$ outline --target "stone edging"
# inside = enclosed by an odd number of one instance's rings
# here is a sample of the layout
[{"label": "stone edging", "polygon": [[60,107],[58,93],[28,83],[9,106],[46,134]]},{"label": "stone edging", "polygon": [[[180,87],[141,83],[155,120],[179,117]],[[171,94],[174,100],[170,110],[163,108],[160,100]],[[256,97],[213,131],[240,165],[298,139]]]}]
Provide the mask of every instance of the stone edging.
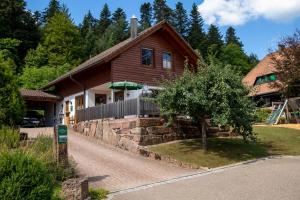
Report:
[{"label": "stone edging", "polygon": [[115,196],[141,190],[151,188],[156,186],[163,185],[180,181],[197,177],[208,175],[210,174],[222,172],[226,170],[232,169],[245,165],[251,164],[256,162],[274,159],[285,158],[298,157],[300,156],[288,156],[280,155],[278,156],[270,156],[246,161],[232,164],[219,167],[215,168],[208,169],[208,170],[190,174],[173,178],[166,180],[156,182],[139,186],[125,189],[121,190],[117,190],[112,192],[108,195],[107,200],[112,200],[114,196]]}]

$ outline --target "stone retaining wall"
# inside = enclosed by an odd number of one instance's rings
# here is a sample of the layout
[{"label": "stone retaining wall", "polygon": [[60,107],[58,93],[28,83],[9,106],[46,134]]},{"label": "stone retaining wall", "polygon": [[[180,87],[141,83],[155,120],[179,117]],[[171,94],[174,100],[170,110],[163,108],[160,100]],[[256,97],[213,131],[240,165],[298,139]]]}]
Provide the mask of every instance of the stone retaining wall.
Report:
[{"label": "stone retaining wall", "polygon": [[164,126],[164,121],[159,118],[127,118],[123,119],[103,119],[81,122],[73,126],[73,129],[78,132],[87,136],[95,138],[109,144],[132,152],[139,153],[140,147],[150,145],[158,144],[181,139],[185,139],[196,138],[201,137],[200,131],[194,125],[193,127],[189,120],[178,120],[172,127],[168,127]]}]

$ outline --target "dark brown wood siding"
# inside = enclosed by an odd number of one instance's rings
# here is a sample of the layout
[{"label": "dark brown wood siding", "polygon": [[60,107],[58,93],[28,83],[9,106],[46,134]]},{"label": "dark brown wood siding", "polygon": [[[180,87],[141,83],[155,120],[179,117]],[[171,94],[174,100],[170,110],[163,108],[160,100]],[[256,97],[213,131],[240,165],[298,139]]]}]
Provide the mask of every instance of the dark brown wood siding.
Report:
[{"label": "dark brown wood siding", "polygon": [[[99,65],[82,72],[73,76],[72,77],[80,83],[85,85],[86,89],[88,89],[109,82],[111,82],[111,66],[110,62],[100,66]],[[83,91],[81,87],[77,84],[73,82],[69,77],[58,84],[57,84],[55,89],[57,94],[58,94],[65,97],[79,92]]]},{"label": "dark brown wood siding", "polygon": [[[143,42],[137,44],[116,58],[112,62],[112,79],[114,82],[121,81],[132,81],[153,86],[157,86],[160,79],[165,78],[176,75],[182,75],[184,68],[184,62],[185,58],[178,49],[175,42],[173,43],[166,39],[164,35],[160,32],[158,32],[141,41]],[[141,48],[149,48],[154,50],[154,67],[143,66],[141,63]],[[163,52],[167,52],[171,53],[172,57],[172,70],[163,69],[163,59],[162,61]]]}]

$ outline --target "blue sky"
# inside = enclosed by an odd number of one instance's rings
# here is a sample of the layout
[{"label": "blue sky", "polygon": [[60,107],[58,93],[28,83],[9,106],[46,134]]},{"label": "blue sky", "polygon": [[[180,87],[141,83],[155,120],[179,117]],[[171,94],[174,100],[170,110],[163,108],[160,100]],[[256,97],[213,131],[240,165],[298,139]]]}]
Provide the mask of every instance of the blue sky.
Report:
[{"label": "blue sky", "polygon": [[[280,39],[281,37],[292,34],[297,28],[300,29],[300,0],[221,0],[202,0],[198,1],[188,0],[184,0],[183,3],[185,7],[189,12],[194,1],[198,5],[199,10],[202,14],[206,23],[207,24],[213,23],[218,25],[223,35],[224,35],[227,27],[231,25],[235,28],[244,45],[244,48],[248,54],[252,52],[258,55],[261,60],[270,50],[276,48],[276,44]],[[139,18],[139,8],[142,3],[147,2],[152,2],[152,0],[81,0],[61,0],[62,3],[66,4],[70,11],[72,17],[75,23],[79,24],[89,9],[95,17],[99,18],[100,11],[106,2],[109,6],[111,11],[114,11],[118,6],[124,9],[128,17],[135,15]],[[37,10],[42,11],[48,4],[50,0],[26,0],[27,4],[27,8],[33,11]],[[177,0],[167,0],[168,5],[174,9]],[[207,28],[208,24],[204,27]]]}]

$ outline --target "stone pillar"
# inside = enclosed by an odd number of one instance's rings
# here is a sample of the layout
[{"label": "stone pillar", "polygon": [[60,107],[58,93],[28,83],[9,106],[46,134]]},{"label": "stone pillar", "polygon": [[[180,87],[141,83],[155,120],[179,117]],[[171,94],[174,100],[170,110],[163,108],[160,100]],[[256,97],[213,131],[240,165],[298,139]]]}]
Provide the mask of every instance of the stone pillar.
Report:
[{"label": "stone pillar", "polygon": [[74,179],[70,179],[62,183],[62,189],[64,198],[68,200],[83,200],[88,199],[89,195],[89,190],[88,181],[85,177],[84,179],[78,178],[72,178]]},{"label": "stone pillar", "polygon": [[54,154],[58,165],[60,165],[64,166],[68,165],[68,155],[67,136],[67,126],[65,125],[58,125],[54,127],[54,135],[53,139],[54,149]]}]

